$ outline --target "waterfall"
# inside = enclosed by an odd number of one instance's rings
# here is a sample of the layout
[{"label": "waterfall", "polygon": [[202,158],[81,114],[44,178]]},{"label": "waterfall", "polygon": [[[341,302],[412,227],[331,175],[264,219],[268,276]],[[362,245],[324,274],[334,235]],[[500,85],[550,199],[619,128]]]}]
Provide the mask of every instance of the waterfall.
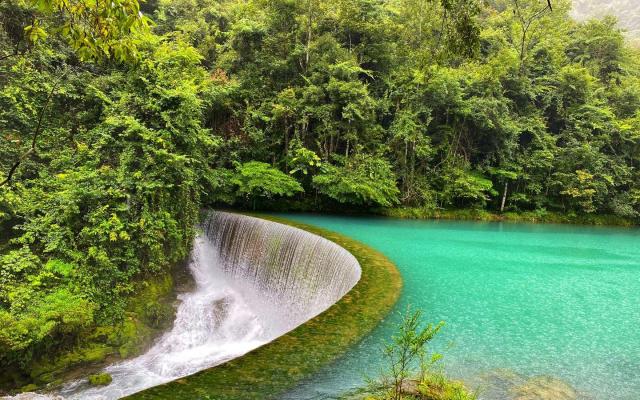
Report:
[{"label": "waterfall", "polygon": [[[336,302],[354,286],[360,278],[361,269],[355,258],[343,248],[321,237],[296,228],[251,217],[228,213],[214,212],[205,219],[203,226],[205,234],[211,241],[221,263],[220,267],[225,275],[236,281],[244,282],[247,290],[244,297],[255,309],[259,309],[265,303],[276,307],[277,312],[270,315],[271,327],[281,334],[290,330],[322,312]],[[258,294],[258,299],[252,294]]]},{"label": "waterfall", "polygon": [[196,286],[193,291],[179,296],[180,302],[172,329],[166,333],[143,355],[108,366],[104,371],[110,374],[114,380],[109,385],[91,387],[83,380],[70,382],[57,394],[69,399],[115,399],[210,368],[242,355],[284,334],[324,311],[348,292],[359,280],[361,271],[358,262],[350,253],[330,241],[297,228],[256,218],[230,213],[210,211],[206,216],[196,239],[189,264]]}]

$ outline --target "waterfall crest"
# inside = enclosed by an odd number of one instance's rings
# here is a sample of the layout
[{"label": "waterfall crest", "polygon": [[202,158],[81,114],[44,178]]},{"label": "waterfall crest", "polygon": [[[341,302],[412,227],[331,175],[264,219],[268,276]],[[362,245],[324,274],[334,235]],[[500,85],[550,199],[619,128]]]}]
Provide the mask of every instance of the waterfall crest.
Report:
[{"label": "waterfall crest", "polygon": [[[213,244],[225,275],[236,281],[242,281],[250,287],[246,297],[257,309],[265,302],[279,310],[274,316],[283,325],[276,327],[280,332],[290,330],[324,311],[348,292],[359,281],[361,272],[358,262],[348,251],[328,240],[300,229],[256,218],[223,212],[213,212],[205,220],[203,227],[205,235]],[[259,293],[260,298],[252,299],[252,293]]]},{"label": "waterfall crest", "polygon": [[361,269],[355,257],[341,247],[321,237],[293,227],[252,217],[223,212],[212,211],[207,213],[201,226],[201,232],[195,240],[189,267],[196,284],[195,290],[178,296],[180,301],[172,329],[159,338],[149,351],[138,357],[108,366],[105,370],[114,379],[110,385],[90,388],[84,380],[68,383],[59,394],[72,399],[115,399],[210,368],[242,355],[286,333],[324,311],[346,294],[360,279]]}]

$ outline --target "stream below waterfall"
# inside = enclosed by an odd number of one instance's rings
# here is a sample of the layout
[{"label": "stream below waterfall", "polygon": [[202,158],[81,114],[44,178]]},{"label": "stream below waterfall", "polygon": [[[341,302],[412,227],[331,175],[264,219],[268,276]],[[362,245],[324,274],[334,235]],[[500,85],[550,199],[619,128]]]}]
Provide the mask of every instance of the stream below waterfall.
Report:
[{"label": "stream below waterfall", "polygon": [[162,336],[149,351],[138,357],[111,365],[104,370],[112,376],[113,382],[106,386],[90,386],[84,379],[69,383],[60,392],[66,399],[99,400],[117,399],[144,389],[177,379],[216,365],[239,356],[271,340],[277,335],[268,319],[271,314],[254,310],[242,294],[247,291],[233,286],[238,282],[231,282],[221,271],[217,265],[219,261],[210,241],[201,236],[196,239],[189,267],[196,286],[192,292],[181,294],[173,328]]}]

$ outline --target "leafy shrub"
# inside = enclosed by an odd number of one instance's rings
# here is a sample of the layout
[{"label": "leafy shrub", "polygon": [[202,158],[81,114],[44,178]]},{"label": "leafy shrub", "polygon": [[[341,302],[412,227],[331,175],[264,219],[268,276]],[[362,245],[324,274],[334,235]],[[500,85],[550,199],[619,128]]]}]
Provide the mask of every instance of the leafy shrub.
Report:
[{"label": "leafy shrub", "polygon": [[396,178],[389,163],[383,159],[367,154],[359,154],[349,158],[340,160],[342,165],[336,166],[327,164],[323,166],[322,172],[313,178],[314,186],[323,194],[339,202],[357,205],[368,205],[389,207],[398,203],[399,190],[396,185]]}]

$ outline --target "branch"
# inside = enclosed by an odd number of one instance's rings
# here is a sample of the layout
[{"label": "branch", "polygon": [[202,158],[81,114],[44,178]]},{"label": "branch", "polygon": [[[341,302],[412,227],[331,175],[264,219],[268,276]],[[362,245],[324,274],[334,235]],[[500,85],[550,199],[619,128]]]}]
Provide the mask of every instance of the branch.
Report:
[{"label": "branch", "polygon": [[2,61],[9,58],[13,57],[17,55],[17,53],[10,53],[0,57],[0,61]]},{"label": "branch", "polygon": [[32,139],[30,148],[24,153],[23,153],[10,169],[5,179],[0,183],[0,187],[10,183],[12,180],[13,176],[23,161],[36,152],[37,140],[42,130],[42,124],[45,113],[50,103],[54,93],[67,73],[64,73],[53,86],[49,92],[44,104],[40,111],[36,128]]},{"label": "branch", "polygon": [[11,52],[2,56],[0,56],[0,61],[4,61],[5,60],[16,56],[21,55],[22,52],[20,50],[20,42],[18,41],[15,45],[13,52]]}]

